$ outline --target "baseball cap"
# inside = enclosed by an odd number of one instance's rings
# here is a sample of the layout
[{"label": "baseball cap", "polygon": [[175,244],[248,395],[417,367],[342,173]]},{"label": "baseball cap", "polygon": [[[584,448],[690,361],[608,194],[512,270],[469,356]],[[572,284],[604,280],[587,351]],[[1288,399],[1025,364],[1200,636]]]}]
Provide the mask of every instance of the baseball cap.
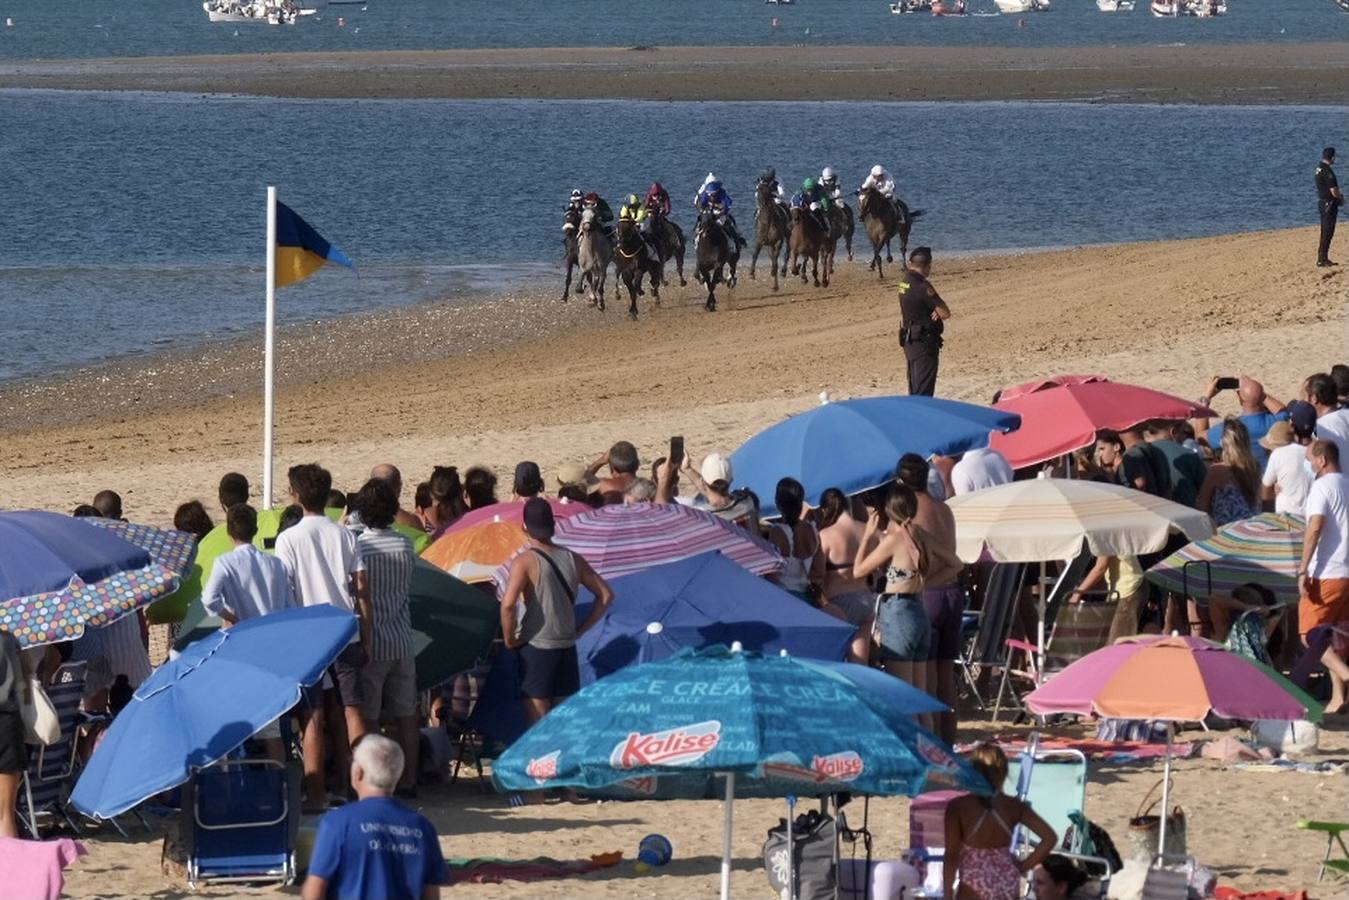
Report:
[{"label": "baseball cap", "polygon": [[523,523],[525,531],[535,540],[549,541],[553,538],[555,530],[555,518],[551,507],[547,501],[539,498],[531,498],[525,504],[523,514]]},{"label": "baseball cap", "polygon": [[539,467],[534,461],[524,461],[517,464],[514,475],[514,493],[519,496],[535,496],[543,490],[544,484]]},{"label": "baseball cap", "polygon": [[597,479],[588,475],[586,466],[580,463],[564,463],[558,467],[556,478],[559,486],[572,485],[591,486],[597,483]]},{"label": "baseball cap", "polygon": [[1289,403],[1285,409],[1293,431],[1308,434],[1315,430],[1317,419],[1316,409],[1310,403],[1300,400],[1296,400]]},{"label": "baseball cap", "polygon": [[730,460],[722,454],[713,452],[704,457],[700,469],[700,474],[703,481],[709,485],[717,481],[724,481],[729,484],[733,479],[733,473]]},{"label": "baseball cap", "polygon": [[1293,443],[1293,427],[1288,421],[1282,420],[1274,423],[1265,435],[1258,442],[1260,446],[1268,450],[1273,450]]}]

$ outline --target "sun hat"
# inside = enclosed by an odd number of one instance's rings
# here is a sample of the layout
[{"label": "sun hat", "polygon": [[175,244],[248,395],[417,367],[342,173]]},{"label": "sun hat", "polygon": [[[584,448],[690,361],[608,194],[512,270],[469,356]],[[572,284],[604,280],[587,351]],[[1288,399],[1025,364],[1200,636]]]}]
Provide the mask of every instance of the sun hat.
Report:
[{"label": "sun hat", "polygon": [[532,498],[525,503],[523,514],[523,525],[526,532],[531,538],[541,541],[551,541],[555,532],[555,518],[551,507],[547,501],[539,498]]},{"label": "sun hat", "polygon": [[722,454],[713,452],[704,457],[700,469],[701,478],[706,484],[710,485],[718,481],[724,481],[729,484],[733,479],[732,467],[729,459]]},{"label": "sun hat", "polygon": [[558,467],[556,474],[558,486],[577,485],[586,487],[594,485],[598,480],[589,475],[585,464],[571,462],[573,463],[564,463]]},{"label": "sun hat", "polygon": [[1273,450],[1291,444],[1294,438],[1292,425],[1288,421],[1282,420],[1274,423],[1269,430],[1258,442],[1260,446],[1268,450]]}]

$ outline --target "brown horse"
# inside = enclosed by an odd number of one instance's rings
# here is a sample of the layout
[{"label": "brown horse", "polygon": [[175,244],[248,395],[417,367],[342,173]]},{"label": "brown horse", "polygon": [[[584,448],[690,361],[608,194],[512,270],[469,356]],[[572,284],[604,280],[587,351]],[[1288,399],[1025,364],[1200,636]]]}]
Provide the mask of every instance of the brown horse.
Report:
[{"label": "brown horse", "polygon": [[890,241],[897,235],[901,242],[901,266],[906,267],[904,261],[907,257],[908,240],[914,220],[922,214],[922,210],[911,211],[899,198],[891,200],[874,188],[867,188],[859,192],[859,214],[873,246],[873,256],[868,268],[877,271],[878,277],[883,278],[880,249],[885,248],[885,262],[894,262],[890,249]]},{"label": "brown horse", "polygon": [[651,241],[658,251],[662,268],[662,286],[669,286],[669,280],[664,274],[664,264],[672,259],[675,261],[677,273],[681,287],[687,284],[683,271],[686,251],[686,242],[684,233],[678,225],[663,215],[652,212],[653,219],[651,227]]},{"label": "brown horse", "polygon": [[728,287],[734,289],[736,271],[739,255],[738,247],[726,229],[712,212],[705,212],[700,215],[695,228],[696,262],[695,279],[705,284],[708,292],[705,308],[710,312],[716,310],[715,286],[723,280],[725,270],[729,267]]},{"label": "brown horse", "polygon": [[[773,291],[779,290],[779,275],[778,256],[787,240],[791,228],[789,215],[785,207],[777,201],[770,183],[760,182],[756,191],[756,235],[751,261],[750,278],[755,279],[757,260],[761,251],[765,247],[769,249],[772,266]],[[783,267],[785,271],[787,261],[784,257]]]},{"label": "brown horse", "polygon": [[654,298],[658,306],[660,302],[659,289],[662,280],[663,268],[660,259],[643,238],[635,222],[627,218],[619,218],[617,227],[613,263],[617,277],[628,290],[630,298],[629,316],[634,322],[638,317],[637,296],[643,294],[642,283],[644,276],[649,276]]},{"label": "brown horse", "polygon": [[836,199],[830,210],[830,217],[831,231],[836,241],[841,238],[844,242],[848,261],[853,261],[853,253],[852,244],[855,231],[855,220],[853,210],[844,202],[840,199]]},{"label": "brown horse", "polygon": [[[808,260],[812,269],[811,274],[815,287],[828,286],[832,263],[831,247],[833,243],[829,231],[812,212],[797,207],[791,211],[792,228],[790,237],[791,271],[793,275],[800,274],[802,281],[807,282],[805,265]],[[819,274],[823,267],[823,280]]]}]

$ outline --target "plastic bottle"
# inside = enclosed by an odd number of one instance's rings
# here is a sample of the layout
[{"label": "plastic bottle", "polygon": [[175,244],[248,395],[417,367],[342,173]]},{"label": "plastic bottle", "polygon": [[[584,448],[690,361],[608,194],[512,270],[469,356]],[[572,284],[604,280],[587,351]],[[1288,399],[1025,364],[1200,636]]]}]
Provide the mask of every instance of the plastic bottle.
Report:
[{"label": "plastic bottle", "polygon": [[637,874],[645,874],[653,868],[663,866],[669,862],[673,854],[673,847],[668,838],[660,834],[650,834],[643,838],[639,845],[636,868]]}]

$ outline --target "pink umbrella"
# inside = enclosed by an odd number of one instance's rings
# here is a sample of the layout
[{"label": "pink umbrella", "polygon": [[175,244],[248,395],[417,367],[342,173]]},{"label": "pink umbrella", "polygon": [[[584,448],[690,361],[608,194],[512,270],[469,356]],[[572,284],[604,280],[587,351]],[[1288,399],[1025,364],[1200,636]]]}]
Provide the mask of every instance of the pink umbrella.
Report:
[{"label": "pink umbrella", "polygon": [[1010,386],[1001,390],[997,395],[997,401],[1011,400],[1024,395],[1060,386],[1110,381],[1105,375],[1090,374],[1088,375],[1061,375],[1032,380],[1021,384]]},{"label": "pink umbrella", "polygon": [[[522,525],[524,503],[522,499],[493,504],[468,512],[447,529],[445,533],[453,533],[486,522],[500,521],[510,524]],[[548,502],[553,511],[555,518],[560,519],[577,515],[589,511],[592,507],[584,503],[553,498],[542,498]]]},{"label": "pink umbrella", "polygon": [[[1022,427],[1013,433],[992,433],[989,446],[1006,457],[1014,468],[1031,466],[1091,445],[1098,430],[1127,428],[1150,419],[1176,420],[1217,416],[1214,411],[1204,406],[1170,395],[1139,386],[1107,381],[1081,381],[1042,389],[999,400],[993,408],[1021,415]],[[1082,378],[1091,376],[1066,376],[1070,378]]]}]

